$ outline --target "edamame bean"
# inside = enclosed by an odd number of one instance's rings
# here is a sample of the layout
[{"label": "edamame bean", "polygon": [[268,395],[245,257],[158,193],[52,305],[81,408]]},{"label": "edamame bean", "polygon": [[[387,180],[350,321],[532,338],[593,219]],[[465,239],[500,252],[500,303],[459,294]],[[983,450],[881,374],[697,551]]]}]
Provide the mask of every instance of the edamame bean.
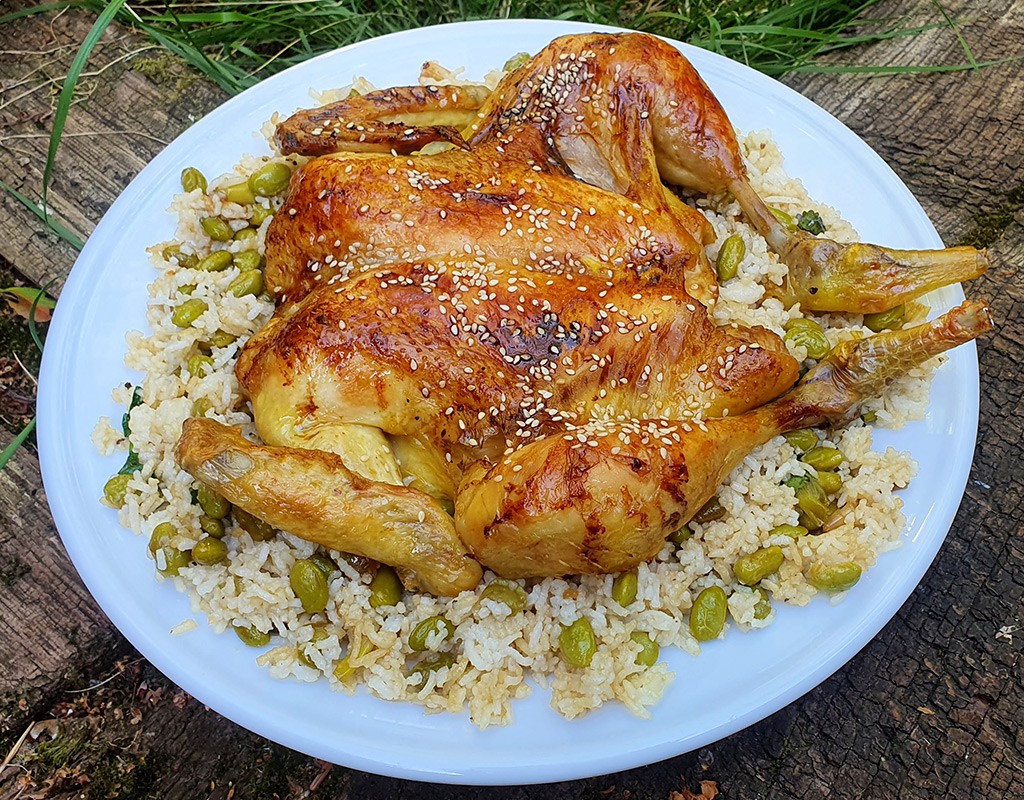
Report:
[{"label": "edamame bean", "polygon": [[268,523],[256,517],[243,509],[236,506],[233,509],[233,515],[236,523],[255,541],[268,541],[276,536],[276,530]]},{"label": "edamame bean", "polygon": [[189,327],[205,313],[208,309],[207,303],[201,299],[197,298],[191,298],[176,307],[172,313],[171,318],[172,323],[178,327],[185,328]]},{"label": "edamame bean", "polygon": [[182,170],[180,178],[182,189],[187,193],[199,188],[204,194],[207,190],[208,186],[206,178],[201,171],[193,167],[187,167]]},{"label": "edamame bean", "polygon": [[394,569],[386,565],[380,565],[370,584],[370,594],[369,603],[372,608],[378,608],[397,605],[402,599],[403,587]]},{"label": "edamame bean", "polygon": [[212,252],[200,260],[196,268],[203,271],[218,272],[227,269],[232,263],[232,254],[225,250],[221,250]]},{"label": "edamame bean", "polygon": [[303,664],[312,669],[317,669],[316,665],[306,652],[306,647],[315,644],[328,638],[330,634],[327,629],[326,623],[317,623],[312,626],[313,630],[310,641],[304,644],[299,645],[297,649],[297,657]]},{"label": "edamame bean", "polygon": [[855,562],[844,562],[836,564],[824,564],[820,562],[814,562],[808,572],[808,581],[819,590],[832,593],[845,591],[853,587],[859,580],[862,574],[862,567]]},{"label": "edamame bean", "polygon": [[766,619],[770,614],[772,610],[769,593],[761,587],[755,587],[754,590],[758,595],[758,599],[755,604],[753,612],[755,619],[760,620]]},{"label": "edamame bean", "polygon": [[212,347],[226,347],[233,343],[237,340],[237,336],[226,332],[222,330],[219,330],[211,335],[207,344]]},{"label": "edamame bean", "polygon": [[733,571],[737,579],[745,585],[752,586],[758,583],[763,579],[778,571],[784,560],[784,555],[781,547],[772,545],[742,556],[737,559],[733,567]]},{"label": "edamame bean", "polygon": [[861,416],[862,421],[866,424],[871,424],[877,421],[877,412],[872,410],[864,413]]},{"label": "edamame bean", "polygon": [[589,666],[596,652],[597,647],[596,638],[591,624],[586,617],[580,617],[568,626],[564,626],[559,636],[559,646],[562,658],[571,666],[584,668]]},{"label": "edamame bean", "polygon": [[638,588],[638,579],[637,572],[634,570],[619,574],[614,580],[611,589],[611,596],[621,606],[626,607],[630,605],[636,600]]},{"label": "edamame bean", "polygon": [[775,207],[769,206],[768,209],[774,218],[783,225],[790,229],[796,228],[796,223],[793,217],[785,211]]},{"label": "edamame bean", "polygon": [[455,634],[455,626],[442,615],[436,615],[420,622],[409,635],[408,644],[413,651],[437,650],[440,645]]},{"label": "edamame bean", "polygon": [[800,456],[801,461],[811,466],[818,471],[822,471],[833,470],[840,466],[844,460],[843,454],[838,449],[826,446],[817,446]]},{"label": "edamame bean", "polygon": [[220,494],[206,484],[200,483],[197,490],[197,501],[204,514],[214,519],[224,519],[231,510],[231,505],[229,501]]},{"label": "edamame bean", "polygon": [[306,559],[319,569],[326,579],[330,578],[332,574],[339,569],[333,560],[327,556],[321,553],[314,553]]},{"label": "edamame bean", "polygon": [[783,524],[772,529],[769,533],[769,537],[779,535],[784,535],[795,539],[808,534],[809,532],[807,528],[799,525],[795,525]]},{"label": "edamame bean", "polygon": [[333,673],[337,680],[344,682],[356,673],[358,667],[352,665],[352,661],[356,658],[360,658],[368,654],[373,646],[368,642],[364,641],[361,645],[357,657],[351,653],[335,662]]},{"label": "edamame bean", "polygon": [[258,227],[269,218],[275,214],[274,209],[256,202],[252,207],[250,222],[253,226]]},{"label": "edamame bean", "polygon": [[677,545],[680,545],[689,540],[693,534],[693,529],[688,525],[686,525],[675,531],[667,537],[669,541]]},{"label": "edamame bean", "polygon": [[263,290],[263,273],[258,269],[252,269],[241,272],[228,286],[228,291],[236,297],[241,297],[247,295],[257,295]]},{"label": "edamame bean", "polygon": [[646,632],[640,631],[635,631],[630,634],[630,639],[641,647],[635,658],[634,663],[642,666],[651,667],[656,664],[660,653],[660,647]]},{"label": "edamame bean", "polygon": [[187,370],[191,376],[201,377],[212,371],[213,367],[213,359],[209,356],[198,354],[194,354],[188,358],[186,364]]},{"label": "edamame bean", "polygon": [[[233,254],[233,264],[240,269],[243,273],[248,270],[259,270],[263,265],[263,258],[259,253],[254,250],[247,250]],[[262,280],[260,284],[262,291]]]},{"label": "edamame bean", "polygon": [[235,231],[232,238],[235,241],[245,242],[256,237],[257,233],[256,229],[250,226],[246,226]]},{"label": "edamame bean", "polygon": [[218,217],[205,217],[200,220],[201,227],[212,240],[223,242],[229,241],[233,238],[234,232],[230,225],[224,220]]},{"label": "edamame bean", "polygon": [[809,476],[795,491],[798,507],[800,524],[809,530],[816,530],[822,527],[834,513],[836,509],[835,505],[830,501],[818,480]]},{"label": "edamame bean", "polygon": [[206,537],[197,542],[192,549],[192,558],[199,564],[208,566],[220,563],[226,560],[228,552],[227,545],[217,538],[211,537]]},{"label": "edamame bean", "polygon": [[719,586],[712,586],[706,588],[699,593],[690,611],[689,626],[691,634],[699,641],[711,641],[720,635],[724,627],[728,605],[726,595],[723,588]]},{"label": "edamame bean", "polygon": [[795,450],[800,451],[808,451],[818,446],[818,437],[815,430],[808,428],[788,432],[783,435],[788,444]]},{"label": "edamame bean", "polygon": [[864,326],[877,333],[889,329],[901,328],[904,319],[906,310],[905,305],[901,304],[883,312],[872,313],[864,315]]},{"label": "edamame bean", "polygon": [[422,676],[421,685],[425,683],[429,674],[445,668],[451,668],[455,662],[455,657],[450,653],[444,652],[422,660],[412,668],[410,675],[416,675],[417,674]]},{"label": "edamame bean", "polygon": [[724,282],[735,277],[746,253],[746,247],[743,238],[738,234],[733,234],[727,238],[720,248],[716,264],[716,270],[719,282]]},{"label": "edamame bean", "polygon": [[691,520],[700,524],[705,524],[712,521],[720,519],[725,516],[727,512],[719,500],[718,496],[714,496],[701,507]]},{"label": "edamame bean", "polygon": [[178,533],[176,526],[169,522],[164,522],[155,526],[151,534],[150,540],[148,545],[150,553],[155,554],[156,550],[168,544]]},{"label": "edamame bean", "polygon": [[512,72],[526,64],[530,60],[531,56],[529,53],[524,52],[520,52],[509,58],[505,63],[503,67],[503,72]]},{"label": "edamame bean", "polygon": [[843,486],[843,480],[836,472],[826,471],[820,471],[817,477],[820,484],[827,495],[834,495],[839,493]]},{"label": "edamame bean", "polygon": [[813,321],[805,320],[810,324],[791,325],[787,324],[787,330],[783,338],[786,341],[806,348],[808,358],[819,360],[825,357],[831,351],[831,346],[822,327]]},{"label": "edamame bean", "polygon": [[322,612],[326,608],[329,598],[327,580],[320,568],[308,559],[299,559],[293,563],[289,576],[289,582],[293,591],[300,601],[305,612],[313,614]]},{"label": "edamame bean", "polygon": [[199,418],[205,417],[206,413],[213,408],[213,403],[209,398],[203,397],[195,400],[192,405],[191,410],[191,416]]},{"label": "edamame bean", "polygon": [[248,180],[248,186],[255,195],[261,197],[270,197],[282,193],[287,189],[291,176],[291,170],[288,165],[280,162],[270,162],[251,174]]},{"label": "edamame bean", "polygon": [[204,514],[200,516],[199,520],[200,528],[209,535],[217,539],[223,538],[226,532],[222,520],[218,519],[212,518]]},{"label": "edamame bean", "polygon": [[264,632],[253,626],[248,626],[232,625],[233,629],[240,640],[249,647],[262,647],[266,645],[270,642],[271,637],[270,633]]},{"label": "edamame bean", "polygon": [[180,246],[176,244],[164,248],[161,252],[163,259],[169,262],[174,258],[178,265],[184,268],[193,268],[198,262],[198,258],[195,254],[182,252]]},{"label": "edamame bean", "polygon": [[525,589],[516,582],[498,578],[486,586],[481,593],[481,598],[503,603],[515,614],[519,613],[527,607],[528,597]]},{"label": "edamame bean", "polygon": [[225,198],[228,202],[236,203],[242,205],[247,205],[254,202],[255,196],[247,181],[243,181],[225,187],[221,190],[224,194]]},{"label": "edamame bean", "polygon": [[104,496],[108,503],[116,508],[120,508],[124,506],[127,492],[127,488],[132,476],[124,474],[118,474],[111,477],[105,484],[103,490]]}]

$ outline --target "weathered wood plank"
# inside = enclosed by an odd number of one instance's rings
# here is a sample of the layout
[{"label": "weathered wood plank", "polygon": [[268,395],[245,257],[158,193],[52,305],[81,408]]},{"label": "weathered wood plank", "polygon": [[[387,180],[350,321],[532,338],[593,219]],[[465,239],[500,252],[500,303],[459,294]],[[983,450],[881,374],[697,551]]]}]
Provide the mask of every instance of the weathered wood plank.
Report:
[{"label": "weathered wood plank", "polygon": [[[969,290],[992,298],[1000,332],[981,344],[982,421],[971,485],[946,545],[919,588],[891,624],[844,669],[806,697],[757,726],[696,753],[618,775],[555,786],[488,792],[497,797],[660,797],[702,778],[715,779],[726,797],[930,798],[943,795],[1007,798],[1024,796],[1024,741],[1020,736],[1019,711],[1024,694],[1021,632],[1008,639],[995,636],[1003,626],[1023,625],[1024,571],[1021,453],[1024,440],[1018,413],[1022,384],[1021,287],[1013,277],[1024,260],[1024,212],[1008,194],[1024,182],[1024,85],[1018,63],[981,72],[870,78],[852,75],[800,76],[787,81],[841,118],[883,155],[920,199],[946,241],[961,239],[991,216],[993,271]],[[321,770],[317,762],[268,744],[191,701],[176,702],[173,687],[149,669],[143,675],[147,691],[130,690],[142,714],[134,754],[154,769],[153,786],[168,797],[234,797],[301,796]],[[80,231],[87,232],[130,176],[160,146],[148,140],[107,133],[101,145],[79,146],[79,136],[62,150],[54,203]],[[167,140],[188,124],[187,115],[167,110],[160,83],[131,72],[119,74],[128,91],[100,83],[92,99],[73,110],[73,131],[145,129]],[[1024,6],[1019,2],[945,2],[980,60],[1019,55],[1024,36]],[[21,517],[1,546],[54,565],[44,580],[78,583],[72,569],[51,554],[36,555],[36,542],[53,531],[42,505],[22,505],[38,488],[38,477],[27,473],[6,488],[0,473],[1,512]],[[51,240],[30,233],[38,227],[27,215],[0,217],[0,249],[23,273],[42,279],[71,265]],[[401,796],[410,798],[479,797],[483,792],[390,780],[335,767],[313,797]],[[898,40],[841,56],[865,63],[956,63],[964,59],[954,36],[938,29],[913,40]],[[0,178],[19,170],[38,179],[46,140],[20,140],[12,168],[10,143],[0,139]],[[84,646],[58,631],[52,644],[61,654],[55,661],[66,673],[79,664],[94,678],[104,677],[100,661],[87,662],[102,647]],[[29,24],[17,32],[40,49],[80,40],[86,18],[67,18],[50,34],[46,26]],[[870,12],[876,17],[932,14],[933,5],[921,2],[888,2]],[[36,596],[46,620],[68,602]],[[82,618],[90,618],[80,585],[69,595]],[[0,627],[3,649],[26,629]],[[99,157],[121,171],[80,167]],[[99,618],[95,642],[114,634]],[[37,133],[46,129],[43,122],[17,122]],[[113,31],[103,46],[114,47],[124,31]],[[36,657],[26,650],[19,660],[23,670]],[[19,609],[0,613],[16,625]],[[0,796],[14,778],[0,777]],[[44,520],[41,532],[23,519]],[[152,688],[164,689],[153,702]]]}]

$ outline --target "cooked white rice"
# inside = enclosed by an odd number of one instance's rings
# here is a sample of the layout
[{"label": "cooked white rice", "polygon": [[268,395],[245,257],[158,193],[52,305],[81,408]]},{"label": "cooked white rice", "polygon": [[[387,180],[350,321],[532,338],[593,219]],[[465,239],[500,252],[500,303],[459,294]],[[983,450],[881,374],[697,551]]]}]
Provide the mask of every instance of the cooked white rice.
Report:
[{"label": "cooked white rice", "polygon": [[[907,486],[917,467],[907,453],[871,450],[871,428],[859,422],[846,429],[820,433],[821,439],[842,451],[841,521],[823,533],[798,538],[768,535],[774,527],[799,521],[793,491],[782,482],[809,469],[781,436],[755,450],[726,480],[718,495],[728,514],[720,520],[693,527],[695,535],[678,547],[668,542],[654,562],[639,565],[637,599],[625,609],[610,597],[614,575],[525,581],[529,605],[519,614],[480,593],[495,577],[488,572],[478,590],[447,599],[408,592],[397,606],[371,609],[369,579],[337,553],[331,554],[339,566],[330,583],[330,602],[322,614],[306,614],[288,583],[291,564],[316,552],[317,546],[283,532],[271,541],[255,541],[235,524],[228,524],[226,563],[184,567],[173,581],[217,632],[235,626],[273,634],[272,644],[256,658],[274,677],[327,682],[335,689],[351,693],[360,683],[381,699],[417,702],[430,711],[467,712],[479,727],[510,723],[514,700],[531,693],[531,681],[550,690],[552,706],[569,719],[614,700],[645,717],[673,677],[662,661],[650,668],[634,663],[640,648],[629,635],[645,631],[661,648],[676,647],[696,656],[701,649],[687,627],[692,601],[703,588],[718,584],[729,594],[730,623],[741,629],[766,627],[776,616],[754,617],[759,594],[734,580],[732,566],[738,557],[770,544],[784,548],[783,568],[760,583],[776,601],[804,605],[817,593],[804,576],[811,562],[855,562],[867,570],[883,552],[898,546],[904,520],[895,490]],[[179,532],[172,545],[188,550],[202,537],[192,478],[175,464],[173,450],[184,420],[197,411],[255,437],[249,406],[232,372],[239,349],[272,315],[273,303],[250,295],[238,299],[225,291],[240,270],[210,272],[187,269],[160,256],[165,242],[149,251],[157,275],[150,287],[149,334],[130,332],[125,364],[144,373],[141,405],[130,411],[131,441],[143,467],[131,478],[119,519],[139,536],[142,549],[158,523],[172,522]],[[713,262],[725,237],[739,233],[748,251],[737,278],[726,283],[713,313],[717,324],[762,325],[782,334],[785,321],[803,314],[765,296],[764,285],[781,282],[786,270],[727,196],[699,200],[719,236],[706,250]],[[781,155],[766,131],[740,137],[754,187],[772,205],[794,214],[812,207],[820,213],[833,239],[854,240],[857,234],[834,210],[811,201],[799,181],[784,174]],[[220,216],[243,228],[250,211],[198,190],[175,197],[170,209],[178,218],[177,240],[183,252],[202,255],[216,249],[263,249],[268,219],[247,242],[211,242],[198,223],[202,216]],[[900,379],[886,396],[870,404],[880,426],[897,427],[925,412],[933,363]],[[455,626],[454,638],[434,645],[454,657],[450,664],[424,674],[409,668],[425,656],[408,648],[408,636],[420,621],[441,613]],[[558,634],[581,615],[591,621],[598,649],[588,668],[570,667],[559,654]],[[232,344],[210,348],[213,370],[193,377],[185,365],[199,343],[220,330],[238,337]],[[831,342],[868,333],[858,315],[819,315]],[[189,328],[170,323],[172,310],[188,297],[204,299],[210,308]],[[102,454],[128,449],[123,434],[103,418],[92,436]],[[238,181],[269,159],[246,157],[229,174],[211,182],[211,189]],[[127,407],[133,390],[128,385],[114,390],[114,399]],[[186,623],[173,631],[182,634],[193,627]]]}]

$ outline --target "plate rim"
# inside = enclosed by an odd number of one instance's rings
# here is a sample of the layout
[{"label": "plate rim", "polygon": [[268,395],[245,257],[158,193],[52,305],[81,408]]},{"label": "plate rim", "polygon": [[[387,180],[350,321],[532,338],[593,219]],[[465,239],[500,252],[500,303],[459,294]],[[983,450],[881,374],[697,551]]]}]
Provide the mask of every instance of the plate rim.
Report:
[{"label": "plate rim", "polygon": [[[361,754],[345,753],[343,762],[336,751],[325,755],[322,744],[311,739],[289,741],[286,746],[351,767],[395,777],[450,783],[500,784],[538,783],[597,775],[652,763],[713,742],[759,721],[813,689],[850,660],[889,622],[919,583],[944,540],[966,486],[977,433],[979,377],[975,344],[957,350],[966,361],[969,383],[961,387],[966,393],[961,420],[968,423],[964,450],[970,452],[951,477],[958,490],[949,519],[926,563],[913,571],[913,579],[891,613],[875,628],[874,619],[857,630],[855,652],[840,652],[827,659],[800,682],[756,707],[742,718],[726,720],[705,732],[705,737],[680,752],[671,739],[643,749],[624,752],[618,760],[602,754],[599,763],[549,764],[528,775],[521,764],[411,770]],[[111,600],[95,574],[85,574],[79,566],[83,542],[71,532],[77,528],[64,503],[55,502],[50,507],[62,539],[91,594],[115,625],[158,669],[197,698],[240,725],[279,742],[281,738],[252,726],[251,717],[239,704],[225,703],[221,697],[211,699],[191,675],[180,681],[174,663],[167,661],[159,645],[154,658],[151,633],[138,628],[129,614],[115,604],[113,614],[107,605]],[[60,497],[60,472],[70,468],[60,460],[61,447],[59,404],[52,401],[61,386],[58,357],[64,352],[58,347],[74,334],[74,302],[56,308],[50,332],[56,347],[45,350],[40,371],[38,425],[40,466],[47,497]],[[554,35],[585,30],[620,31],[627,29],[584,23],[526,19],[459,22],[398,32],[351,44],[294,66],[227,100],[211,114],[245,103],[248,94],[259,87],[283,85],[312,67],[373,42],[416,39],[430,32],[530,25],[551,29]],[[88,264],[101,247],[117,211],[128,205],[144,188],[152,168],[170,148],[165,148],[133,179],[97,225],[75,263]],[[757,78],[770,80],[790,101],[806,104],[864,144],[923,214],[923,209],[892,169],[852,131],[828,112],[782,83],[750,70]],[[86,280],[86,271],[71,269],[62,295],[83,298],[79,284]],[[704,57],[749,71],[745,65],[687,44],[667,39],[689,55],[696,50]],[[929,221],[935,245],[942,243]],[[189,127],[175,142],[194,129]]]}]

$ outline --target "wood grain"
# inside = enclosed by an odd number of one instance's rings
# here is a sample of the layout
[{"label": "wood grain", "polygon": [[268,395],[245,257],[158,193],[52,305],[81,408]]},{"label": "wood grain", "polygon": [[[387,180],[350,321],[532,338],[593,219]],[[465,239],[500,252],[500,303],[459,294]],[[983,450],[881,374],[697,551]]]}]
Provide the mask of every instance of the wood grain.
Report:
[{"label": "wood grain", "polygon": [[[975,72],[879,77],[829,74],[791,77],[786,82],[840,118],[882,155],[919,198],[945,241],[953,243],[982,231],[991,237],[992,270],[968,291],[991,299],[999,333],[979,343],[982,387],[978,448],[966,496],[946,543],[924,580],[890,624],[849,664],[815,690],[756,726],[694,753],[621,774],[553,786],[497,790],[461,789],[382,778],[337,766],[324,773],[324,765],[252,735],[182,695],[147,664],[119,673],[113,665],[133,652],[94,605],[60,547],[45,505],[35,457],[24,450],[0,476],[0,574],[17,576],[0,584],[0,740],[13,741],[29,720],[47,717],[67,692],[113,676],[109,684],[86,694],[101,708],[103,757],[134,758],[139,796],[191,797],[444,798],[664,798],[703,779],[715,780],[724,798],[933,798],[939,796],[1006,798],[1024,797],[1024,742],[1020,711],[1024,697],[1024,631],[997,638],[1001,628],[1024,625],[1024,471],[1020,467],[1024,441],[1020,411],[1024,354],[1021,267],[1024,262],[1024,203],[1014,200],[1024,188],[1024,79],[1020,61]],[[139,67],[156,54],[148,51],[115,63],[88,85],[89,96],[72,109],[69,133],[59,155],[51,199],[55,214],[84,237],[127,182],[162,146],[223,97],[217,89],[174,67],[149,77]],[[0,55],[0,178],[28,193],[39,191],[54,83],[7,105],[11,83],[31,69],[59,79],[91,20],[71,13],[14,22],[0,34],[8,49],[45,55]],[[0,193],[0,254],[29,282],[62,281],[73,261],[74,251],[42,231],[37,219]],[[943,2],[979,61],[1020,56],[1024,50],[1024,2]],[[912,39],[899,39],[835,56],[844,63],[921,65],[962,63],[965,55],[949,29],[935,29]],[[145,44],[121,28],[113,28],[90,61],[90,69],[107,64]],[[872,8],[870,16],[933,20],[932,3],[891,1]],[[0,775],[0,797],[15,794],[18,772]]]}]

